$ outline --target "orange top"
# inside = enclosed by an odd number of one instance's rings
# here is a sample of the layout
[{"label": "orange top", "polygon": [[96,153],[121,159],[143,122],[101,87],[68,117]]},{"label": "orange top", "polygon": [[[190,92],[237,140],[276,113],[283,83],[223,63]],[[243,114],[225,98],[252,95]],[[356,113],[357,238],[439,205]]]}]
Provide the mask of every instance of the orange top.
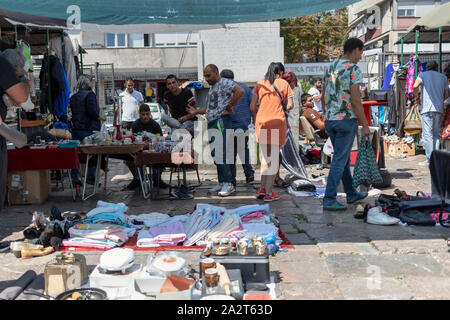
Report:
[{"label": "orange top", "polygon": [[[264,80],[258,82],[253,90],[254,94],[258,96],[260,104],[256,117],[255,124],[255,132],[257,137],[257,141],[262,144],[276,144],[281,146],[285,144],[287,127],[286,118],[280,97],[268,80]],[[294,96],[293,92],[288,82],[280,78],[274,80],[274,82],[285,102],[289,98]],[[278,141],[276,138],[275,129],[278,129]],[[266,132],[261,132],[261,129],[266,129]]]}]

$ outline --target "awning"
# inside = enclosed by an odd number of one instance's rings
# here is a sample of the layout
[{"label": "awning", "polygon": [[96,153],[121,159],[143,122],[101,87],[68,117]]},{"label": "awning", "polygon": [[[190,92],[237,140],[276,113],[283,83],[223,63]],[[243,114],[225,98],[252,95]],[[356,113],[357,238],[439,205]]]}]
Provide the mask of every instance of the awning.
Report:
[{"label": "awning", "polygon": [[419,29],[419,43],[439,43],[438,31],[439,33],[439,27],[442,27],[442,42],[446,43],[450,42],[450,2],[442,5],[437,6],[420,19],[408,29],[406,33],[398,40],[397,40],[396,44],[400,44],[403,38],[403,43],[415,43],[415,31]]},{"label": "awning", "polygon": [[104,25],[85,23],[81,23],[81,31],[88,32],[111,33],[166,33],[183,32],[198,31],[203,30],[224,28],[226,26],[218,24],[216,25],[202,24],[188,24],[190,25],[182,24],[142,24],[120,25]]},{"label": "awning", "polygon": [[51,29],[56,29],[58,30],[67,29],[67,24],[66,20],[60,19],[51,18],[43,16],[38,16],[30,14],[26,14],[21,12],[14,12],[2,9],[0,9],[0,25],[3,31],[8,28],[8,24],[15,26],[19,25],[28,27],[32,28]]},{"label": "awning", "polygon": [[169,0],[165,1],[157,0],[114,1],[106,0],[43,0],[37,1],[20,0],[2,1],[2,9],[66,20],[79,10],[81,22],[105,25],[150,24],[223,24],[262,21],[301,16],[342,8],[358,1],[356,0],[324,0],[320,1],[314,0]]}]

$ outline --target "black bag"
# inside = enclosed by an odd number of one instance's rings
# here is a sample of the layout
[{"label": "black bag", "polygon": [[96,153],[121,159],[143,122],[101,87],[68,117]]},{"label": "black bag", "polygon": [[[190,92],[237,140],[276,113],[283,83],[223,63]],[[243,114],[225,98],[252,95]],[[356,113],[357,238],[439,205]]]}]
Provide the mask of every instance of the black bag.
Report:
[{"label": "black bag", "polygon": [[428,212],[415,209],[412,209],[408,210],[402,211],[399,217],[401,221],[408,224],[409,225],[430,226],[434,226],[436,223],[432,218]]}]

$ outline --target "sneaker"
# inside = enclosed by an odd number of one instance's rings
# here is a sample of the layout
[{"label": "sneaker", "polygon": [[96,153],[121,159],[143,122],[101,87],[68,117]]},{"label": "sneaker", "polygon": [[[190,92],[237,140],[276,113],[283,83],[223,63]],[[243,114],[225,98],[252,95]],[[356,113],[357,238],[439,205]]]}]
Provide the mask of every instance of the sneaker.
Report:
[{"label": "sneaker", "polygon": [[429,166],[429,165],[428,161],[424,161],[417,164],[420,166]]},{"label": "sneaker", "polygon": [[279,196],[273,192],[270,194],[265,194],[264,198],[264,202],[270,202],[275,201],[280,199],[280,196]]},{"label": "sneaker", "polygon": [[133,179],[126,187],[121,190],[133,190],[139,187],[140,185],[140,181],[137,179]]},{"label": "sneaker", "polygon": [[208,193],[219,193],[217,192],[221,191],[222,187],[222,183],[218,183],[214,188],[208,190]]},{"label": "sneaker", "polygon": [[266,192],[265,188],[261,188],[263,187],[259,188],[256,194],[256,198],[259,199],[263,199],[266,194]]},{"label": "sneaker", "polygon": [[0,242],[0,253],[3,252],[5,252],[9,250],[10,248],[10,243],[6,241],[4,242]]},{"label": "sneaker", "polygon": [[225,197],[230,195],[235,192],[235,188],[232,183],[223,183],[221,190],[218,193],[219,196]]},{"label": "sneaker", "polygon": [[367,197],[368,195],[368,193],[366,192],[359,192],[355,195],[348,196],[346,197],[347,201],[347,204],[351,204],[358,201],[363,199]]},{"label": "sneaker", "polygon": [[347,208],[347,207],[336,201],[334,204],[330,205],[323,205],[323,209],[331,211],[339,211],[346,210]]},{"label": "sneaker", "polygon": [[381,207],[377,206],[368,210],[367,218],[366,222],[370,224],[381,225],[391,225],[396,224],[400,221],[398,218],[392,217],[387,214],[383,212]]},{"label": "sneaker", "polygon": [[253,175],[251,176],[247,176],[246,179],[246,183],[248,184],[253,182],[254,180],[254,176]]}]

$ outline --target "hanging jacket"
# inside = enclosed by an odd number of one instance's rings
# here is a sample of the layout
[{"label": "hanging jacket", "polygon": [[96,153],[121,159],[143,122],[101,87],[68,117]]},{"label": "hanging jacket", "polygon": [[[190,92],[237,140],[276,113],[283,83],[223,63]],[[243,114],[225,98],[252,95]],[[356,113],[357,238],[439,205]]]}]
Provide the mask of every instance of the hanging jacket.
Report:
[{"label": "hanging jacket", "polygon": [[[41,113],[46,113],[49,111],[54,113],[55,107],[55,101],[59,96],[60,98],[62,94],[66,89],[66,82],[64,79],[64,75],[65,73],[62,65],[57,57],[53,55],[50,55],[48,63],[47,59],[47,53],[44,57],[39,77],[40,81],[40,85],[41,95],[40,99]],[[50,83],[51,91],[52,104],[51,109],[49,103],[50,99],[48,89]],[[47,71],[49,65],[50,67],[50,72]]]},{"label": "hanging jacket", "polygon": [[100,131],[99,110],[96,97],[94,92],[90,90],[80,90],[70,98],[70,106],[72,114],[72,130]]}]

